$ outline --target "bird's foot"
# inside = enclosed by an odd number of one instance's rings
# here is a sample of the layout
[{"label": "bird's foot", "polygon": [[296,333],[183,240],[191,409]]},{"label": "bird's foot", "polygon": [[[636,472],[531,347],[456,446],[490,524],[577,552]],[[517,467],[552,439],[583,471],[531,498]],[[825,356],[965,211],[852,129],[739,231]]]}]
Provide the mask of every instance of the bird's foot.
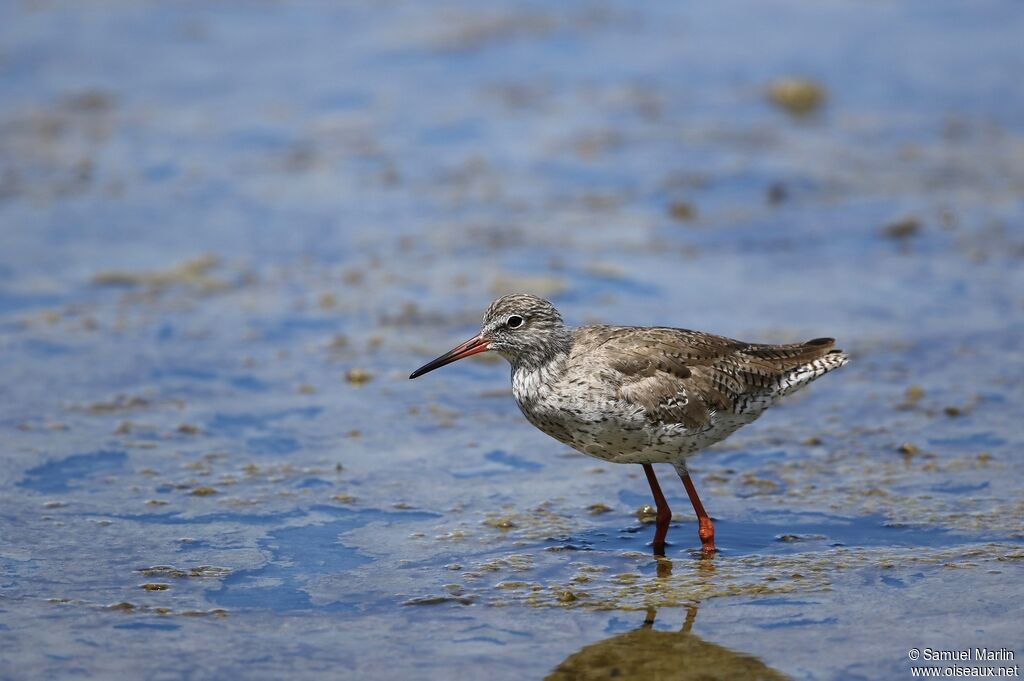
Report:
[{"label": "bird's foot", "polygon": [[714,539],[714,529],[712,521],[708,516],[699,518],[699,524],[698,535],[702,544],[702,553],[705,555],[713,555],[716,551]]}]

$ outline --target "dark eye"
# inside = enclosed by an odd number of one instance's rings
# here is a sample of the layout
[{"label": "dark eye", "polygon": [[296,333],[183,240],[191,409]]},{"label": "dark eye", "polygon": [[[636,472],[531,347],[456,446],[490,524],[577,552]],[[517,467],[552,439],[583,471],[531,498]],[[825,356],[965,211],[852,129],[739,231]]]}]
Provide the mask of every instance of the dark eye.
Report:
[{"label": "dark eye", "polygon": [[507,319],[506,323],[509,328],[514,329],[520,327],[524,323],[524,319],[518,315],[512,315]]}]

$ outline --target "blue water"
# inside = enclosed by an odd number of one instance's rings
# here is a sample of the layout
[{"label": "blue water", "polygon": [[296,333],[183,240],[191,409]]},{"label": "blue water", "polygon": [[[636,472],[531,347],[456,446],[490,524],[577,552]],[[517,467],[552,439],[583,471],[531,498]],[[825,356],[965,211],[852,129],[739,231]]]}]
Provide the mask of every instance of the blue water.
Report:
[{"label": "blue water", "polygon": [[[1021,404],[1024,381],[1024,169],[1023,10],[1017,2],[660,4],[499,2],[83,3],[0,3],[0,620],[0,678],[543,678],[561,665],[618,654],[624,673],[647,661],[705,674],[754,657],[765,669],[799,679],[908,678],[908,648],[1019,647],[1022,630],[1012,605],[1021,585]],[[408,372],[473,334],[490,299],[520,289],[551,298],[570,322],[674,325],[764,342],[836,336],[853,361],[689,463],[723,551],[702,561],[688,501],[670,469],[659,473],[674,512],[667,562],[649,557],[652,527],[636,520],[650,493],[641,471],[580,457],[528,426],[511,400],[506,363],[469,360],[410,382]],[[799,117],[769,101],[771,84],[792,76],[823,88],[824,104]],[[886,227],[912,217],[918,227],[899,237]],[[710,666],[676,665],[685,648]]]},{"label": "blue water", "polygon": [[81,486],[91,477],[107,472],[119,471],[125,464],[128,458],[125,452],[101,450],[92,453],[72,455],[63,459],[49,462],[32,468],[26,471],[24,479],[17,483],[19,487],[43,493],[68,493],[75,487]]}]

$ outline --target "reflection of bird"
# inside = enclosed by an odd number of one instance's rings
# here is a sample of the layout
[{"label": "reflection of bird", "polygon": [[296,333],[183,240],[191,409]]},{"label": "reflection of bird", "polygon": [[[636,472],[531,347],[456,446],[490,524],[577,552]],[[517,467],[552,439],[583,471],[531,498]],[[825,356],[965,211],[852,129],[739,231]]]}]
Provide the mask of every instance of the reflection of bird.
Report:
[{"label": "reflection of bird", "polygon": [[701,503],[686,468],[686,457],[720,440],[756,418],[775,401],[849,361],[842,351],[833,349],[834,339],[821,338],[798,344],[773,345],[747,343],[701,332],[661,327],[587,326],[573,329],[566,326],[557,310],[546,300],[519,293],[496,299],[487,310],[480,334],[413,372],[410,379],[480,351],[494,350],[511,362],[513,394],[526,418],[540,430],[586,454],[614,463],[642,463],[658,508],[653,552],[662,556],[671,513],[652,468],[653,463],[672,463],[680,476],[697,515],[703,550],[709,554],[715,552],[713,526]]},{"label": "reflection of bird", "polygon": [[757,658],[703,640],[690,632],[698,609],[691,607],[681,630],[677,632],[654,630],[652,626],[657,611],[650,609],[642,626],[633,631],[615,636],[586,646],[562,662],[546,677],[546,681],[595,681],[601,679],[615,679],[619,681],[682,681],[692,679],[742,679],[746,681],[772,681],[786,679],[785,675],[768,667]]}]

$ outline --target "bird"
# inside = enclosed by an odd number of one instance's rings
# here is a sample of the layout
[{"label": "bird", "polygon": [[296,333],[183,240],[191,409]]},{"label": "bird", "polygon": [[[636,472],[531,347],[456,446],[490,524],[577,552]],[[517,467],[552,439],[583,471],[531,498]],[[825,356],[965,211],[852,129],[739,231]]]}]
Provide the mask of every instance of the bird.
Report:
[{"label": "bird", "polygon": [[653,469],[653,464],[671,464],[681,480],[696,514],[702,555],[711,556],[716,553],[714,526],[698,495],[687,466],[688,458],[758,418],[768,407],[825,374],[848,363],[847,353],[835,348],[834,338],[818,338],[799,344],[748,343],[713,334],[679,328],[604,325],[568,326],[552,303],[534,295],[519,293],[499,297],[487,308],[478,334],[411,373],[410,380],[466,357],[491,350],[510,362],[513,397],[527,420],[539,430],[582,453],[608,462],[642,465],[656,505],[653,555],[663,556],[672,513]]}]

